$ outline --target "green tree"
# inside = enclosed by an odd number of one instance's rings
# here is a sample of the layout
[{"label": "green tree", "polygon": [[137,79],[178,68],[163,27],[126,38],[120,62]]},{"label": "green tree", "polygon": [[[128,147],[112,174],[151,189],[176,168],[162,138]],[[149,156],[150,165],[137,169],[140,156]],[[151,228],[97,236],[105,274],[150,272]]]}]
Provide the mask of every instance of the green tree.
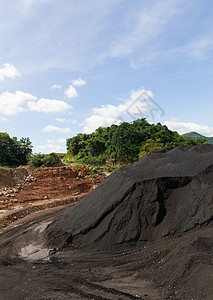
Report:
[{"label": "green tree", "polygon": [[54,153],[49,154],[45,154],[37,153],[39,154],[35,154],[28,156],[28,164],[31,165],[36,168],[39,167],[49,167],[58,166],[62,165],[61,161],[58,155]]},{"label": "green tree", "polygon": [[32,148],[33,148],[31,143],[29,137],[26,138],[22,137],[18,142],[16,138],[12,138],[15,139],[15,145],[17,152],[17,157],[20,163],[20,164],[25,165],[27,164],[27,156],[32,153]]},{"label": "green tree", "polygon": [[5,132],[0,132],[0,165],[3,166],[18,166],[21,164],[26,165],[27,163],[27,155],[31,153],[32,151],[32,146],[30,141],[29,138],[21,138],[19,141],[16,137],[10,138],[9,134]]},{"label": "green tree", "polygon": [[150,154],[158,152],[166,152],[167,150],[166,146],[162,143],[158,141],[156,141],[152,139],[148,139],[147,141],[142,147],[139,153],[139,157],[140,159],[147,154]]},{"label": "green tree", "polygon": [[144,118],[133,121],[132,123],[123,122],[119,125],[113,125],[109,127],[100,127],[90,134],[79,134],[73,138],[67,139],[67,149],[69,154],[75,156],[75,159],[79,160],[85,163],[92,163],[97,164],[98,162],[111,161],[112,163],[127,162],[132,162],[136,161],[143,156],[143,153],[153,153],[157,151],[167,151],[181,145],[187,146],[190,145],[198,145],[204,143],[204,140],[197,140],[184,136],[179,135],[177,132],[169,130],[166,126],[159,123],[155,124],[149,124]]}]

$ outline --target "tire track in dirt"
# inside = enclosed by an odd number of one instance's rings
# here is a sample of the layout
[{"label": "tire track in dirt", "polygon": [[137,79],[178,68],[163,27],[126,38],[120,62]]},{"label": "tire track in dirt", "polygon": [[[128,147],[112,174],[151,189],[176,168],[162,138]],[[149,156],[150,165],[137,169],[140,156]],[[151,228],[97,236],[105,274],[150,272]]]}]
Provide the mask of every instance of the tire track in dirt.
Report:
[{"label": "tire track in dirt", "polygon": [[[44,240],[42,234],[45,227],[56,218],[58,218],[69,207],[59,207],[49,210],[46,210],[28,217],[23,223],[17,224],[19,226],[12,228],[6,228],[1,232],[0,237],[0,299],[9,300],[29,299],[31,300],[58,299],[91,299],[104,300],[109,299],[113,300],[144,299],[154,299],[142,295],[141,288],[139,294],[137,289],[123,290],[120,285],[106,286],[104,282],[111,279],[111,272],[106,271],[109,263],[115,272],[120,272],[115,263],[113,254],[107,254],[95,256],[88,253],[77,253],[73,252],[71,256],[64,253],[54,253],[48,257],[50,259],[43,259],[39,258],[34,260],[29,259],[27,257],[23,258],[20,254],[21,250],[28,245],[35,244],[42,244]],[[121,274],[121,277],[126,275]]]}]

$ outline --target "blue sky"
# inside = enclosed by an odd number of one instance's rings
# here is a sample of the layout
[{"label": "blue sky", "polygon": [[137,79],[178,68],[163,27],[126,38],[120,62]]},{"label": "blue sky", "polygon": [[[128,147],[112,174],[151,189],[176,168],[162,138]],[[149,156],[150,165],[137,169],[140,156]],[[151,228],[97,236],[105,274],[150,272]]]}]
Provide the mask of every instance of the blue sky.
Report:
[{"label": "blue sky", "polygon": [[213,83],[213,4],[211,0],[95,0],[1,0],[0,5],[0,130],[18,138],[29,136],[34,146],[34,152],[65,152],[65,139],[81,132],[89,133],[99,126],[106,126],[123,121],[131,121],[139,117],[146,117],[149,122],[166,124],[170,129],[183,133],[189,131],[196,131],[207,136],[213,136]]}]

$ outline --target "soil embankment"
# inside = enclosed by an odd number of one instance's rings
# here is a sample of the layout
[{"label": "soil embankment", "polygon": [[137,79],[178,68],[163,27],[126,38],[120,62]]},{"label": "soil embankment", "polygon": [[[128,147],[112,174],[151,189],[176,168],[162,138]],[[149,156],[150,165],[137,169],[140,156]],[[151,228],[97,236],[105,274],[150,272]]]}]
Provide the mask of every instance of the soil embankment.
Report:
[{"label": "soil embankment", "polygon": [[0,167],[0,182],[1,196],[4,190],[5,191],[10,188],[21,187],[23,186],[24,182],[25,182],[29,179],[31,174],[32,174],[32,168],[30,167],[21,167],[14,169],[6,167]]},{"label": "soil embankment", "polygon": [[91,174],[87,168],[67,167],[53,167],[33,170],[31,167],[20,167],[16,169],[5,168],[1,167],[0,170],[0,217],[0,228],[8,225],[16,220],[36,211],[61,205],[77,202],[88,193],[102,181],[106,176]]}]

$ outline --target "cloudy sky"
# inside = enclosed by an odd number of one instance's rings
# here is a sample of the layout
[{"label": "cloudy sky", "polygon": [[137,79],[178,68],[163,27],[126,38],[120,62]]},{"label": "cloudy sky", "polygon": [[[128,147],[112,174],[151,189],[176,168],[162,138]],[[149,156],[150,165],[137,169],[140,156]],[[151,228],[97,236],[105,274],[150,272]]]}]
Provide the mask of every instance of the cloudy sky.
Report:
[{"label": "cloudy sky", "polygon": [[58,152],[65,151],[65,139],[81,132],[89,133],[99,126],[106,126],[123,121],[131,121],[140,117],[146,117],[148,121],[165,123],[170,129],[180,132],[195,131],[208,136],[213,136],[213,4],[211,0],[91,0],[0,0],[0,131],[6,131],[12,136],[29,137],[34,146],[34,152]]}]

